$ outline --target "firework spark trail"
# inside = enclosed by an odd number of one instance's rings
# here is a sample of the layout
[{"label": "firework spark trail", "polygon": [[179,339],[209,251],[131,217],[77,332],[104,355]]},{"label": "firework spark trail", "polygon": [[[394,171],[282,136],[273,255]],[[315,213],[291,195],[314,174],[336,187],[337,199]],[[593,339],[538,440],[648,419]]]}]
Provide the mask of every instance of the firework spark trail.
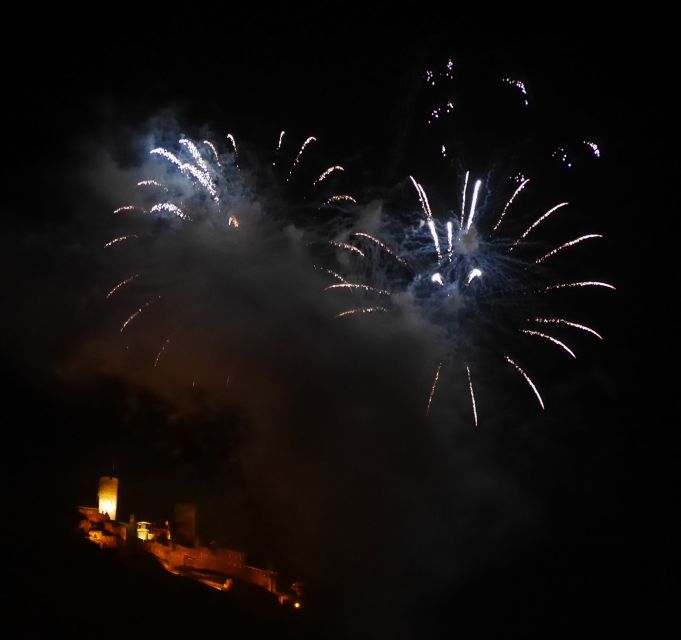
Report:
[{"label": "firework spark trail", "polygon": [[478,427],[478,419],[476,405],[475,397],[473,388],[470,370],[468,363],[466,365],[467,374],[468,378],[469,388],[471,398],[474,420],[475,426]]},{"label": "firework spark trail", "polygon": [[388,312],[388,309],[384,307],[365,307],[363,308],[357,308],[344,311],[340,313],[335,316],[336,319],[353,315],[380,312]]},{"label": "firework spark trail", "polygon": [[477,180],[475,183],[473,197],[471,202],[471,206],[468,221],[466,227],[467,232],[470,228],[474,218],[478,195],[481,184],[481,180]]},{"label": "firework spark trail", "polygon": [[444,286],[444,282],[443,281],[442,276],[440,273],[436,273],[431,276],[431,281],[438,284],[440,286]]},{"label": "firework spark trail", "polygon": [[432,214],[426,194],[422,186],[410,175],[409,177],[411,180],[417,192],[422,209],[427,220],[432,219]]},{"label": "firework spark trail", "polygon": [[336,241],[329,241],[329,244],[338,248],[344,249],[358,254],[364,259],[365,255],[361,250],[354,246],[347,243],[340,242]]},{"label": "firework spark trail", "polygon": [[521,333],[527,334],[528,335],[542,338],[550,341],[557,345],[567,352],[571,356],[576,359],[576,355],[569,347],[559,340],[553,337],[543,333],[536,331],[524,329],[521,329]]},{"label": "firework spark trail", "polygon": [[442,261],[442,256],[439,241],[434,221],[431,217],[427,222],[433,241],[436,252],[438,257],[438,261]]},{"label": "firework spark trail", "polygon": [[189,163],[182,162],[174,154],[163,148],[159,147],[150,151],[150,155],[160,155],[177,167],[184,175],[188,175],[192,177],[200,184],[204,187],[215,201],[219,202],[217,190],[209,173]]},{"label": "firework spark trail", "polygon": [[155,205],[151,208],[151,213],[156,212],[163,211],[171,213],[184,220],[190,220],[189,216],[186,214],[178,207],[172,203],[167,202],[165,203],[159,203]]},{"label": "firework spark trail", "polygon": [[198,148],[192,141],[185,138],[181,138],[178,142],[187,148],[197,164],[200,168],[202,170],[207,173],[209,169]]},{"label": "firework spark trail", "polygon": [[133,205],[127,205],[119,207],[113,211],[113,214],[116,214],[124,212],[129,212],[133,211],[138,208],[137,206]]},{"label": "firework spark trail", "polygon": [[121,334],[127,326],[147,308],[161,299],[161,295],[146,302],[141,306],[132,314],[125,321],[122,325],[120,331]]},{"label": "firework spark trail", "polygon": [[513,244],[509,249],[510,252],[516,245],[528,236],[530,232],[540,224],[553,213],[563,207],[567,206],[570,203],[564,202],[557,205],[550,209],[529,226],[517,240]]},{"label": "firework spark trail", "polygon": [[465,175],[464,184],[462,195],[461,211],[460,218],[460,227],[462,227],[465,214],[465,209],[466,195],[467,187],[469,176],[470,171],[467,171]]},{"label": "firework spark trail", "polygon": [[215,157],[216,162],[219,167],[221,166],[219,160],[219,155],[215,146],[212,142],[208,140],[203,140],[203,144],[209,147],[213,153]]},{"label": "firework spark trail", "polygon": [[353,204],[357,204],[356,199],[349,195],[345,194],[338,194],[330,197],[324,202],[322,206],[332,204],[338,202],[349,202]]},{"label": "firework spark trail", "polygon": [[278,152],[281,148],[281,147],[284,135],[285,135],[285,131],[283,129],[280,133],[278,141],[277,150]]},{"label": "firework spark trail", "polygon": [[509,199],[503,209],[499,219],[493,228],[495,232],[500,225],[508,209],[513,202],[515,198],[525,187],[530,180],[528,179],[524,179]]},{"label": "firework spark trail", "polygon": [[136,234],[128,234],[130,235],[119,236],[121,237],[114,238],[105,244],[103,248],[107,248],[114,245],[127,240],[132,239],[136,239],[140,237]]},{"label": "firework spark trail", "polygon": [[344,283],[330,285],[325,287],[324,291],[336,289],[346,288],[351,289],[359,289],[367,291],[376,293],[380,295],[390,296],[391,292],[387,290],[373,287],[369,285],[344,282]]},{"label": "firework spark trail", "polygon": [[539,264],[564,249],[575,245],[585,240],[595,238],[603,238],[602,234],[588,234],[567,242],[552,250],[543,256],[539,258],[535,261],[535,264]]},{"label": "firework spark trail", "polygon": [[173,334],[172,334],[166,338],[162,344],[162,345],[159,351],[156,356],[153,367],[156,368],[161,357],[165,351],[169,344],[173,336]]},{"label": "firework spark trail", "polygon": [[234,154],[234,163],[237,168],[238,168],[238,154],[236,142],[234,137],[230,132],[226,137],[231,143],[233,148]]},{"label": "firework spark trail", "polygon": [[426,416],[428,416],[430,412],[432,401],[434,397],[436,390],[439,378],[442,363],[440,363],[437,368],[435,373],[434,380],[432,385],[427,403],[426,412]]},{"label": "firework spark trail", "polygon": [[387,253],[393,257],[399,262],[408,268],[408,264],[397,252],[382,241],[375,237],[369,234],[362,232],[357,232],[352,234],[355,237],[359,237],[364,238],[377,245]]},{"label": "firework spark trail", "polygon": [[533,382],[521,367],[517,364],[508,356],[504,356],[507,362],[513,366],[523,377],[532,389],[534,392],[539,402],[542,409],[545,409],[543,401],[539,392],[537,388]]},{"label": "firework spark trail", "polygon": [[448,249],[448,255],[451,257],[453,250],[453,225],[451,221],[448,221],[446,224],[447,231]]},{"label": "firework spark trail", "polygon": [[535,322],[547,324],[563,324],[592,334],[598,338],[602,340],[603,338],[600,334],[588,326],[572,322],[565,319],[559,318],[543,318],[539,317],[534,319]]},{"label": "firework spark trail", "polygon": [[334,271],[326,268],[315,265],[315,269],[321,270],[325,272],[329,275],[335,278],[341,282],[341,283],[348,284],[347,280],[341,276],[341,275]]},{"label": "firework spark trail", "polygon": [[586,141],[585,139],[584,144],[587,145],[591,149],[595,157],[600,158],[601,153],[599,148],[597,144],[591,141]]},{"label": "firework spark trail", "polygon": [[108,293],[105,298],[108,299],[127,284],[139,278],[140,274],[138,273],[125,279],[114,286]]},{"label": "firework spark trail", "polygon": [[473,279],[482,277],[482,271],[478,268],[473,268],[469,273],[467,277],[467,280],[466,285],[469,285]]},{"label": "firework spark trail", "polygon": [[438,257],[438,261],[442,261],[442,257],[439,243],[439,239],[437,235],[436,229],[431,210],[426,193],[422,186],[411,175],[409,176],[417,192],[421,206],[426,219],[426,221],[432,236],[435,249]]},{"label": "firework spark trail", "polygon": [[310,136],[305,140],[300,149],[292,165],[288,176],[286,180],[288,182],[292,176],[295,169],[298,165],[301,157],[307,146],[313,142],[316,142],[316,137]]},{"label": "firework spark trail", "polygon": [[504,78],[504,82],[516,87],[520,90],[524,97],[524,102],[525,106],[528,106],[527,93],[526,87],[522,81],[510,78],[506,77],[508,78]]},{"label": "firework spark trail", "polygon": [[167,192],[168,188],[164,185],[157,181],[152,179],[148,180],[144,180],[137,183],[137,186],[143,187],[147,186],[151,186],[163,189]]},{"label": "firework spark trail", "polygon": [[581,282],[562,283],[548,286],[542,291],[548,291],[557,289],[568,288],[572,288],[593,286],[602,287],[614,290],[617,288],[607,283],[596,281],[579,281]]},{"label": "firework spark trail", "polygon": [[315,186],[320,183],[324,181],[329,175],[335,171],[339,171],[344,172],[345,168],[339,165],[335,165],[328,168],[314,181],[313,186]]}]

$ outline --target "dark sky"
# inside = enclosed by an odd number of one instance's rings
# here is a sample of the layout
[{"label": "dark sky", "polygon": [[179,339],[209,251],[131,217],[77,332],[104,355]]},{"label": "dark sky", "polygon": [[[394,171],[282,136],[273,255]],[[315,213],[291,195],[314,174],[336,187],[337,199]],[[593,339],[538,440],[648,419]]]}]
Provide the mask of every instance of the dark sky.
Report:
[{"label": "dark sky", "polygon": [[[484,27],[450,29],[438,15],[373,9],[353,16],[330,7],[324,18],[275,13],[218,16],[197,11],[174,17],[101,16],[82,26],[75,18],[38,30],[21,23],[26,49],[6,52],[8,99],[2,253],[6,287],[2,350],[8,382],[7,467],[31,478],[15,490],[16,503],[30,504],[41,491],[54,495],[49,514],[95,499],[96,477],[116,466],[122,482],[121,509],[163,517],[177,500],[198,502],[204,530],[266,562],[300,574],[337,604],[327,623],[342,637],[429,637],[441,623],[475,638],[577,632],[589,623],[606,632],[659,619],[673,591],[670,512],[678,502],[673,401],[661,372],[673,356],[664,335],[678,276],[667,283],[664,238],[677,205],[662,194],[674,170],[672,110],[663,33],[653,47],[650,26],[630,20],[623,28],[584,19],[575,27],[508,27],[493,35]],[[590,223],[608,237],[600,250],[585,254],[601,278],[617,284],[616,294],[574,296],[577,317],[589,319],[607,336],[602,345],[579,339],[580,359],[570,367],[556,367],[557,358],[539,360],[548,411],[540,413],[521,380],[493,373],[480,386],[482,425],[473,430],[462,383],[452,375],[427,420],[422,409],[437,358],[430,335],[417,323],[360,322],[340,327],[330,319],[338,309],[318,292],[321,280],[295,245],[298,231],[308,233],[309,215],[297,216],[290,226],[267,220],[230,250],[199,233],[163,246],[167,280],[189,283],[175,301],[198,308],[184,342],[161,377],[147,366],[166,324],[154,319],[124,354],[118,329],[127,307],[104,304],[103,293],[140,259],[133,251],[114,262],[100,248],[120,228],[109,212],[126,198],[141,169],[143,140],[162,121],[191,136],[234,133],[265,200],[301,195],[268,190],[262,167],[282,128],[299,144],[310,134],[319,138],[312,161],[322,168],[338,161],[348,168],[348,188],[364,197],[363,216],[370,221],[368,202],[388,201],[410,173],[448,194],[434,134],[423,124],[428,106],[443,95],[424,88],[423,73],[451,57],[461,78],[462,123],[439,129],[470,167],[503,169],[506,156],[529,151],[533,169],[578,204],[577,223]],[[505,75],[522,77],[531,96],[531,117],[508,115],[489,86]],[[552,177],[550,151],[559,144],[571,145],[576,165],[568,179]],[[578,146],[585,137],[598,140],[604,155],[597,165]],[[226,375],[232,380],[226,390],[209,381]]]}]

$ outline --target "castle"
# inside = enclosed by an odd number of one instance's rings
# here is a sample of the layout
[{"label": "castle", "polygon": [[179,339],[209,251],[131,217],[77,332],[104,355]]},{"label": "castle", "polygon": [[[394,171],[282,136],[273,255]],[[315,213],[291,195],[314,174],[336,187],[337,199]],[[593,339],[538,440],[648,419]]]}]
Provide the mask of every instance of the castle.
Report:
[{"label": "castle", "polygon": [[161,565],[171,573],[193,579],[221,591],[227,591],[233,588],[235,581],[255,585],[273,594],[281,604],[300,609],[302,605],[302,583],[293,583],[286,589],[280,589],[278,572],[247,565],[244,552],[214,546],[206,547],[199,544],[196,534],[196,508],[194,504],[182,503],[176,505],[173,520],[166,520],[161,524],[137,519],[132,513],[128,522],[116,521],[119,481],[116,477],[104,476],[99,479],[98,507],[78,507],[79,512],[83,517],[79,523],[79,528],[88,539],[103,549],[116,549],[126,545],[137,545],[157,558]]}]

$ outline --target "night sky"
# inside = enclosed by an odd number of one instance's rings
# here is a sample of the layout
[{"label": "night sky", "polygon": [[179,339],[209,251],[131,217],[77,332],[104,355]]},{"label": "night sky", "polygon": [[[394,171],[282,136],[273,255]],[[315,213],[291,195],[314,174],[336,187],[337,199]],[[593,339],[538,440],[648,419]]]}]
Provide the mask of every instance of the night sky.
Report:
[{"label": "night sky", "polygon": [[[679,200],[664,194],[671,176],[678,176],[668,72],[673,55],[661,44],[669,37],[631,19],[625,29],[584,19],[577,26],[507,29],[449,27],[436,15],[369,10],[351,15],[336,16],[248,15],[102,16],[81,27],[75,17],[38,29],[27,21],[18,25],[30,46],[5,51],[6,102],[2,253],[5,296],[1,349],[5,378],[5,467],[10,478],[11,574],[18,605],[48,610],[44,629],[70,628],[58,611],[75,606],[78,591],[66,560],[51,570],[44,560],[72,547],[77,504],[95,504],[97,476],[114,472],[121,478],[119,515],[164,519],[179,501],[197,502],[201,538],[244,550],[252,561],[304,579],[311,592],[305,628],[273,627],[312,637],[574,637],[654,630],[669,615],[679,578],[672,523],[678,500],[676,419],[671,323],[679,276],[666,248]],[[370,225],[376,208],[419,211],[407,175],[417,175],[428,191],[435,215],[451,206],[463,167],[498,177],[521,157],[537,182],[538,201],[570,199],[572,217],[553,228],[564,239],[596,230],[606,238],[579,253],[576,272],[568,259],[555,267],[568,279],[586,274],[616,285],[617,292],[587,291],[564,298],[566,313],[600,330],[604,342],[573,335],[576,362],[540,343],[525,355],[548,405],[542,413],[525,383],[483,350],[478,429],[473,426],[464,378],[444,374],[429,417],[423,413],[438,356],[431,334],[416,322],[372,317],[333,321],[340,299],[320,292],[328,282],[311,266],[330,255],[307,241],[342,225],[354,214]],[[135,227],[111,214],[146,176],[149,135],[210,137],[226,152],[233,132],[261,223],[227,246],[204,228],[137,249],[103,250],[104,242]],[[358,197],[357,213],[313,212],[306,204],[305,182],[336,162],[346,168],[338,190]],[[286,130],[288,164],[307,135],[317,137],[296,184],[284,186],[269,169],[280,130]],[[450,56],[455,62],[456,111],[443,123],[428,127],[427,113],[450,94],[423,81],[426,69],[441,69]],[[120,324],[157,286],[171,292],[171,302],[122,337]],[[104,300],[111,286],[141,266],[161,275],[126,298]],[[177,313],[184,329],[160,370],[150,366]],[[506,75],[524,79],[531,105],[523,112],[520,94],[500,82]],[[42,573],[51,573],[59,605],[47,602]],[[561,144],[575,164],[569,170],[550,155]],[[155,630],[157,612],[128,622]],[[581,142],[597,140],[603,157],[595,161]],[[438,154],[443,140],[449,149],[447,162]]]}]

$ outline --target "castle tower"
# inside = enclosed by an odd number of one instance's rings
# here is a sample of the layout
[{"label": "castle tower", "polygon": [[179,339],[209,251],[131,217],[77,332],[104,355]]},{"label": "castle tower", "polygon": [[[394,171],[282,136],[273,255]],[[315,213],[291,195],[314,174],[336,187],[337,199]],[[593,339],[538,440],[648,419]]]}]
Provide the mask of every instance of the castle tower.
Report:
[{"label": "castle tower", "polygon": [[98,511],[103,514],[108,514],[111,520],[116,520],[118,483],[118,478],[105,476],[99,478],[98,503]]}]

